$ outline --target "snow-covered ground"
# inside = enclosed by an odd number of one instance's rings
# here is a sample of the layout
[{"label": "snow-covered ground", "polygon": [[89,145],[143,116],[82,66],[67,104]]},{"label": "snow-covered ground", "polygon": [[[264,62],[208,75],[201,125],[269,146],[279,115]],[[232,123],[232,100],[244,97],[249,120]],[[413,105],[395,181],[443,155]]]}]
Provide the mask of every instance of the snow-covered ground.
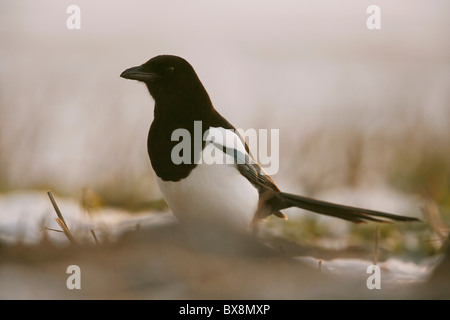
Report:
[{"label": "snow-covered ground", "polygon": [[[6,245],[21,242],[29,245],[38,243],[42,239],[44,231],[52,242],[56,244],[67,245],[68,241],[64,234],[50,230],[43,230],[44,227],[60,230],[59,225],[55,222],[56,214],[46,192],[30,192],[7,193],[0,196],[0,242]],[[109,208],[102,208],[93,214],[89,214],[83,210],[78,202],[70,199],[56,197],[56,201],[70,230],[78,237],[82,237],[84,241],[94,241],[90,233],[92,228],[101,240],[106,231],[109,240],[115,239],[124,232],[134,230],[139,227],[162,226],[177,221],[170,212],[156,212],[130,213],[124,210]],[[425,281],[439,261],[439,257],[437,256],[416,263],[395,258],[391,258],[378,264],[381,269],[384,284],[403,284],[420,283]],[[320,260],[316,258],[305,256],[296,259],[319,269],[319,260],[322,272],[346,276],[367,277],[366,268],[374,263],[370,261],[356,258],[339,258],[328,260]],[[341,235],[348,231],[345,227],[348,223],[342,223],[337,219],[323,219],[324,223]],[[397,195],[397,201],[391,196],[391,203],[381,209],[392,209],[401,207],[394,204],[402,198]],[[358,194],[352,193],[353,201],[348,196],[346,199],[354,205],[360,204],[355,198]],[[296,213],[290,212],[291,217]],[[386,194],[381,195],[386,199]],[[360,193],[360,197],[364,194]],[[341,199],[345,199],[344,195]]]},{"label": "snow-covered ground", "polygon": [[[0,242],[15,243],[20,241],[26,244],[36,243],[41,240],[44,232],[49,235],[51,239],[56,241],[65,240],[65,236],[48,230],[46,231],[42,228],[61,229],[55,220],[57,216],[46,191],[24,191],[0,194]],[[78,233],[84,233],[92,229],[99,232],[106,231],[110,236],[115,237],[128,230],[141,226],[157,225],[177,221],[170,211],[159,212],[151,211],[135,213],[131,213],[123,209],[107,207],[103,207],[90,213],[83,209],[79,202],[74,199],[55,197],[57,204],[66,222],[71,230]],[[319,195],[320,199],[343,204],[363,207],[415,217],[421,219],[419,200],[394,190],[379,187],[379,188],[348,189],[344,188]],[[324,216],[294,208],[286,209],[289,219],[301,219],[306,214],[313,216],[330,229],[334,235],[345,235],[349,230],[350,223],[339,219]]]},{"label": "snow-covered ground", "polygon": [[[47,228],[62,230],[55,219],[57,216],[46,192],[19,192],[0,195],[0,241],[7,244],[13,244],[19,242],[26,244],[36,244],[42,239],[44,231],[53,242],[65,244],[69,241],[64,234],[50,230],[43,230]],[[70,199],[54,197],[58,206],[70,230],[75,234],[94,241],[93,237],[88,235],[92,228],[100,239],[105,232],[112,240],[124,232],[138,228],[172,222],[176,220],[170,212],[145,212],[137,214],[132,214],[124,210],[113,208],[103,208],[97,212],[90,214],[83,210],[78,202]]]},{"label": "snow-covered ground", "polygon": [[[419,263],[406,261],[396,258],[391,258],[385,261],[376,264],[380,269],[381,280],[390,286],[425,282],[429,277],[434,268],[440,261],[443,257],[436,256],[431,258],[425,259]],[[353,258],[339,258],[328,260],[321,260],[311,257],[298,257],[299,260],[330,274],[352,277],[356,276],[361,278],[368,277],[373,274],[373,270],[368,268],[373,265],[373,261]]]}]

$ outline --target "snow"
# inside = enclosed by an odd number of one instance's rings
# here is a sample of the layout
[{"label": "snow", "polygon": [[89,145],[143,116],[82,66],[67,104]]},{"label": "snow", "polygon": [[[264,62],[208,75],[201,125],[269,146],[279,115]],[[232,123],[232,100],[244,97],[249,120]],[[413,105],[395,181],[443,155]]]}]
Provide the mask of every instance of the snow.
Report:
[{"label": "snow", "polygon": [[[55,219],[57,216],[46,192],[32,192],[17,192],[0,195],[0,242],[9,243],[16,243],[20,241],[25,244],[32,244],[38,242],[43,236],[43,227],[61,230]],[[133,229],[138,226],[158,225],[175,221],[175,219],[170,213],[164,212],[147,212],[136,214],[132,214],[124,210],[106,207],[97,212],[90,215],[82,209],[78,203],[71,199],[62,198],[55,196],[55,199],[70,230],[79,233],[87,233],[91,229],[101,234],[102,230],[107,231],[109,237],[116,237],[125,231]],[[52,241],[65,243],[67,240],[64,234],[47,230],[47,234]]]},{"label": "snow", "polygon": [[[383,282],[393,284],[421,283],[427,280],[437,263],[441,259],[440,255],[435,257],[426,259],[418,263],[403,260],[396,258],[391,258],[377,264],[380,268],[380,272]],[[337,275],[350,276],[368,277],[373,273],[368,271],[368,267],[374,265],[372,261],[362,259],[348,258],[338,258],[330,260],[321,260],[311,257],[296,257],[296,259],[314,267],[319,268],[319,263],[321,264],[320,267],[323,272]]]}]

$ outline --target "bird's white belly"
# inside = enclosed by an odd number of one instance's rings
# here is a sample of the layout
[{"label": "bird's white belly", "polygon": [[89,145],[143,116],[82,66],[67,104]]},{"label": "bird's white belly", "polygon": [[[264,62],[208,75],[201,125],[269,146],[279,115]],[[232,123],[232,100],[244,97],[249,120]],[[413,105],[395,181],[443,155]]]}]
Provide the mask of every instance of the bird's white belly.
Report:
[{"label": "bird's white belly", "polygon": [[245,177],[241,175],[235,165],[231,164],[199,164],[186,178],[176,182],[168,181],[164,181],[156,176],[158,185],[168,205],[176,217],[182,221],[202,221],[216,223],[225,223],[243,229],[249,226],[257,209],[259,197],[258,191]]}]

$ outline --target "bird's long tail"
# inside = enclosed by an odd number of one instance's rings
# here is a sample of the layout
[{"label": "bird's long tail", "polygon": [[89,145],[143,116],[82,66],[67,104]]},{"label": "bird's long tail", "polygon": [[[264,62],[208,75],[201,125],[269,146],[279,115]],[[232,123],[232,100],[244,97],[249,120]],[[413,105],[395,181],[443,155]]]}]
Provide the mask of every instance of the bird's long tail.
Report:
[{"label": "bird's long tail", "polygon": [[421,221],[416,218],[392,214],[378,211],[355,207],[337,204],[305,197],[288,193],[280,192],[279,196],[281,197],[283,205],[282,209],[290,207],[296,207],[322,214],[336,217],[356,223],[362,223],[370,221],[375,222],[384,222],[401,221],[405,222],[410,221]]}]

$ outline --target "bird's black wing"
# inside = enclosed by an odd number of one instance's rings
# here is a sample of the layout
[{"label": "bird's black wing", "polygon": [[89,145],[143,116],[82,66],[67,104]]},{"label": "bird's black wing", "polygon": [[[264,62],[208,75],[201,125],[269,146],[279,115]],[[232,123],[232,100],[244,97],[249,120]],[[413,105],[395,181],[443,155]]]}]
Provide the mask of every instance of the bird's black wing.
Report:
[{"label": "bird's black wing", "polygon": [[234,162],[237,166],[239,172],[251,182],[261,192],[268,190],[279,192],[279,190],[270,176],[265,173],[263,169],[253,158],[250,153],[244,153],[234,148],[232,148],[218,144],[215,142],[211,142],[214,146],[223,152],[234,158]]}]

